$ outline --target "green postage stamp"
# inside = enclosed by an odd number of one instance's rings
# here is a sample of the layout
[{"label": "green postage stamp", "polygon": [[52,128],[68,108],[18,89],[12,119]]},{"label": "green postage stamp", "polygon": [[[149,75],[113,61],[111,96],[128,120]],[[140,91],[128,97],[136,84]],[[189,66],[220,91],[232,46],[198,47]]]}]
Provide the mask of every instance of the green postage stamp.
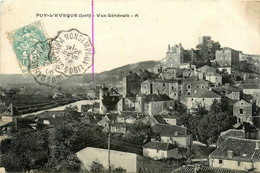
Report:
[{"label": "green postage stamp", "polygon": [[52,57],[50,53],[50,48],[47,39],[40,21],[38,21],[18,29],[7,34],[10,40],[16,55],[17,59],[22,70],[22,72],[29,72],[40,67],[50,63],[52,62]]}]

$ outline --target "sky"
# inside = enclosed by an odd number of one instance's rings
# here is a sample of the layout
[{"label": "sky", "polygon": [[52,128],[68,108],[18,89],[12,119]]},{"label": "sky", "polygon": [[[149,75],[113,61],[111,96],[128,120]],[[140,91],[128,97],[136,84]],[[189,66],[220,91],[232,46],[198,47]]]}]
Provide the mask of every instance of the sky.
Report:
[{"label": "sky", "polygon": [[[211,36],[212,40],[219,41],[222,47],[230,47],[248,54],[260,54],[260,2],[248,1],[226,1],[204,0],[183,1],[177,0],[163,0],[159,1],[153,0],[94,0],[94,49],[95,47],[94,68],[94,72],[101,72],[125,65],[142,61],[153,60],[160,60],[164,57],[167,50],[168,44],[172,45],[181,43],[185,49],[195,48],[198,42],[198,37],[205,35]],[[74,28],[92,37],[92,23],[91,18],[64,18],[36,17],[36,14],[52,13],[81,14],[91,14],[91,1],[89,0],[19,0],[6,0],[1,2],[1,27],[0,62],[0,74],[20,74],[22,72],[11,44],[8,39],[7,33],[39,20],[40,20],[45,29],[45,33],[47,37],[51,38],[55,37],[60,30],[67,30]],[[100,18],[96,14],[119,14],[138,14],[139,17],[127,18],[106,17]]]}]

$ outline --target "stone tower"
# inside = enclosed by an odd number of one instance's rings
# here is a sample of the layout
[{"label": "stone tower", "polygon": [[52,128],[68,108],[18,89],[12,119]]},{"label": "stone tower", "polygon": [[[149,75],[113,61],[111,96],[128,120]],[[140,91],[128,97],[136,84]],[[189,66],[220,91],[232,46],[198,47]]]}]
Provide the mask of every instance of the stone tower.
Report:
[{"label": "stone tower", "polygon": [[102,83],[102,86],[101,86],[99,94],[100,94],[99,97],[100,106],[99,111],[100,114],[104,114],[108,111],[107,110],[104,104],[103,103],[104,96],[107,96],[108,92],[108,88],[106,88],[104,83]]},{"label": "stone tower", "polygon": [[168,47],[168,51],[166,53],[166,68],[171,67],[175,68],[179,67],[183,62],[184,64],[184,50],[181,44],[181,43],[179,44],[172,47],[171,48],[169,44]]}]

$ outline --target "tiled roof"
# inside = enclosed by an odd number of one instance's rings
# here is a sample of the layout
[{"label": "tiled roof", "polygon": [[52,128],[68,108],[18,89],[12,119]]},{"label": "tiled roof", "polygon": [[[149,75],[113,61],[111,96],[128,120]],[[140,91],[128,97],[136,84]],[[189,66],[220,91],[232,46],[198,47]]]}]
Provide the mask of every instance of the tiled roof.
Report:
[{"label": "tiled roof", "polygon": [[177,148],[178,147],[170,143],[166,143],[154,141],[152,141],[148,143],[143,146],[143,148],[155,149],[160,150],[167,151],[171,149]]},{"label": "tiled roof", "polygon": [[216,72],[209,71],[208,73],[207,71],[205,75],[208,76],[222,76],[222,75]]},{"label": "tiled roof", "polygon": [[152,82],[165,83],[177,83],[181,80],[175,79],[154,79],[156,80],[152,80]]},{"label": "tiled roof", "polygon": [[117,116],[117,117],[122,118],[126,118],[130,116],[132,116],[136,118],[137,116],[137,112],[129,111],[123,111],[122,113]]},{"label": "tiled roof", "polygon": [[260,161],[260,150],[258,150],[260,149],[256,150],[254,154],[252,159],[254,160],[252,161]]},{"label": "tiled roof", "polygon": [[245,82],[241,84],[240,87],[243,89],[260,89],[260,80],[258,79],[249,79],[245,81],[243,81]]},{"label": "tiled roof", "polygon": [[229,130],[222,132],[221,133],[219,137],[217,142],[219,146],[223,141],[225,141],[226,138],[231,137],[241,138],[245,138],[245,134],[244,130],[234,129],[229,129]]},{"label": "tiled roof", "polygon": [[[247,161],[251,161],[257,150],[256,149],[257,142],[259,143],[260,141],[254,140],[245,139],[229,137],[214,151],[211,153],[209,157],[212,158],[224,159],[231,160]],[[227,154],[229,150],[233,152],[233,156],[232,158],[228,158]],[[256,158],[259,158],[257,155]]]},{"label": "tiled roof", "polygon": [[237,137],[244,137],[245,136],[245,132],[243,130],[233,129],[229,129],[229,130],[222,132],[221,132],[220,136]]},{"label": "tiled roof", "polygon": [[163,118],[161,115],[155,115],[157,116],[153,116],[156,121],[161,124],[167,124],[167,123]]},{"label": "tiled roof", "polygon": [[123,123],[113,123],[109,125],[112,127],[125,127],[127,126]]},{"label": "tiled roof", "polygon": [[152,127],[153,131],[160,134],[162,136],[166,136],[170,137],[182,135],[187,135],[187,131],[186,127],[182,127],[177,125],[161,124],[156,124],[156,125]]},{"label": "tiled roof", "polygon": [[147,104],[148,102],[159,101],[167,101],[172,100],[168,95],[164,94],[150,94],[146,96],[146,100]]},{"label": "tiled roof", "polygon": [[212,91],[216,92],[217,93],[222,94],[227,93],[228,94],[234,92],[238,92],[241,90],[232,86],[224,86],[222,87],[212,87]]},{"label": "tiled roof", "polygon": [[247,106],[252,106],[252,104],[247,102],[246,101],[242,99],[243,100],[237,101],[239,102],[234,103],[234,106],[242,106],[240,105]]},{"label": "tiled roof", "polygon": [[220,98],[222,97],[212,91],[206,89],[204,90],[203,90],[199,92],[194,93],[191,95],[187,97],[200,98]]},{"label": "tiled roof", "polygon": [[60,111],[45,111],[37,115],[37,117],[45,118],[54,117],[63,117],[64,115],[64,111],[62,110]]},{"label": "tiled roof", "polygon": [[187,165],[189,166],[183,166],[179,168],[174,170],[172,173],[194,173],[198,172],[203,173],[244,173],[248,171],[241,171],[228,169],[222,168],[207,167],[203,166]]},{"label": "tiled roof", "polygon": [[126,97],[126,99],[131,100],[129,101],[135,102],[136,100],[136,98],[134,97]]}]

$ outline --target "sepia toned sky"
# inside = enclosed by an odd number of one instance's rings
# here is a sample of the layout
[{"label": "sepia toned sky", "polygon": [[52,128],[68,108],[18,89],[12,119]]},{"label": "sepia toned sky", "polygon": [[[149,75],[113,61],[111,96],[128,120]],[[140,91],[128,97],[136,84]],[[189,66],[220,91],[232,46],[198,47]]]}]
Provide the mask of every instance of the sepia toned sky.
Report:
[{"label": "sepia toned sky", "polygon": [[[122,66],[131,63],[149,60],[160,60],[164,57],[169,43],[172,45],[181,43],[185,49],[195,48],[199,36],[206,35],[211,36],[213,40],[219,41],[222,47],[229,47],[250,54],[260,54],[260,2],[252,1],[230,1],[200,0],[186,1],[176,0],[163,0],[159,1],[155,0],[94,0],[94,14],[138,14],[139,17],[128,18],[94,17],[95,72],[100,72]],[[0,73],[11,74],[22,73],[11,45],[7,37],[7,33],[39,20],[44,26],[47,37],[52,38],[56,36],[58,31],[75,28],[91,37],[92,33],[92,25],[91,18],[74,18],[36,17],[37,13],[42,14],[46,13],[85,14],[91,14],[91,0],[7,0],[1,2],[1,22]]]}]

